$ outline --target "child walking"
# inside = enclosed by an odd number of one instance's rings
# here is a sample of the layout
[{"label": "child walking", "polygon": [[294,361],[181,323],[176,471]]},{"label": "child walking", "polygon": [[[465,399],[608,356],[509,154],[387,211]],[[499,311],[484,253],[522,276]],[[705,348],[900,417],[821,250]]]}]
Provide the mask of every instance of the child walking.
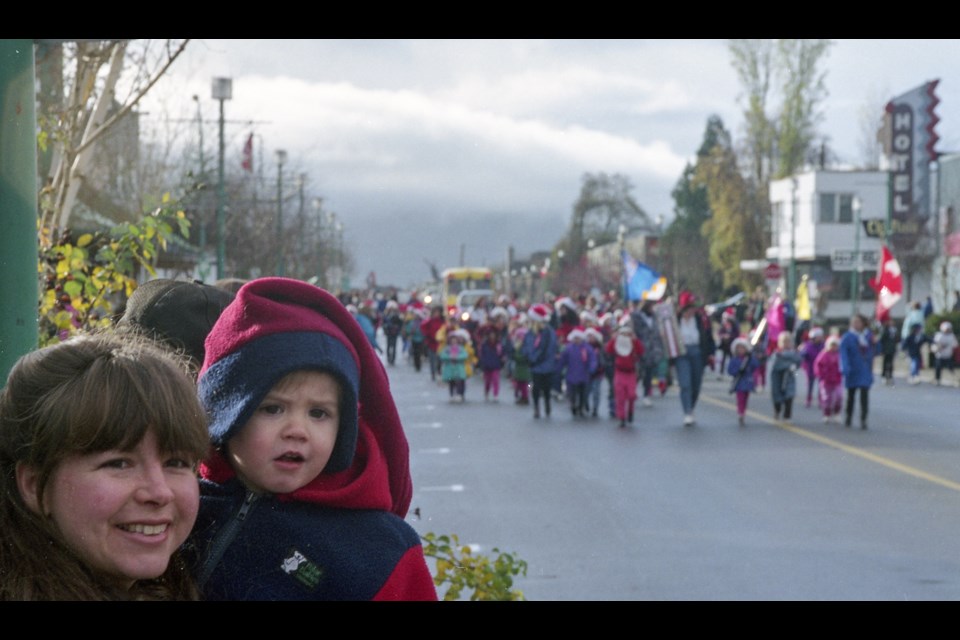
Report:
[{"label": "child walking", "polygon": [[800,346],[799,351],[802,357],[804,371],[806,375],[807,384],[806,405],[808,408],[812,405],[813,394],[817,387],[816,382],[816,377],[813,365],[817,357],[824,348],[824,330],[820,327],[813,327],[808,331],[807,338]]},{"label": "child walking", "polygon": [[408,444],[391,394],[386,369],[357,321],[335,296],[307,282],[279,277],[253,279],[242,287],[207,335],[205,359],[198,380],[198,393],[208,417],[212,450],[201,466],[201,508],[187,547],[194,575],[206,601],[438,600],[419,534],[404,520],[412,497]]},{"label": "child walking", "polygon": [[490,400],[491,395],[494,402],[498,401],[499,394],[501,373],[506,361],[506,350],[499,330],[492,328],[485,331],[478,351],[478,365],[483,374],[484,394],[484,401]]},{"label": "child walking", "polygon": [[840,413],[843,407],[843,379],[840,364],[839,348],[841,339],[835,335],[830,335],[825,342],[825,347],[818,356],[814,363],[814,370],[818,383],[818,400],[823,416],[823,423],[838,422]]},{"label": "child walking", "polygon": [[519,326],[514,329],[512,336],[513,346],[511,351],[512,365],[512,377],[515,403],[521,405],[530,405],[530,386],[532,378],[529,362],[525,353],[521,348],[527,331],[527,327]]},{"label": "child walking", "polygon": [[741,427],[745,424],[745,415],[749,398],[755,387],[755,379],[754,374],[759,362],[752,352],[750,343],[744,337],[737,337],[730,343],[731,356],[728,364],[727,373],[733,377],[730,391],[736,395],[738,422]]},{"label": "child walking", "polygon": [[596,355],[597,363],[593,373],[588,384],[587,395],[588,404],[591,417],[597,417],[600,405],[601,391],[602,384],[605,377],[605,370],[603,348],[603,335],[598,329],[591,327],[585,330],[586,342],[593,348]]},{"label": "child walking", "polygon": [[635,337],[632,327],[628,323],[619,327],[616,334],[606,345],[604,351],[613,357],[613,383],[615,414],[619,421],[619,427],[624,428],[627,422],[633,423],[634,404],[637,397],[638,371],[638,366],[643,355],[644,348],[641,342]]},{"label": "child walking", "polygon": [[777,338],[777,347],[773,355],[770,376],[770,387],[775,419],[780,419],[782,409],[783,419],[789,421],[792,416],[792,407],[794,398],[796,394],[796,371],[802,364],[802,358],[800,354],[794,347],[794,339],[790,331],[782,331]]},{"label": "child walking", "polygon": [[471,338],[465,329],[457,329],[452,331],[447,335],[445,344],[441,349],[439,355],[441,363],[441,380],[447,383],[451,401],[465,402],[465,388],[467,376],[467,362],[470,356],[465,345]]},{"label": "child walking", "polygon": [[597,356],[592,347],[586,343],[584,331],[578,327],[568,333],[567,342],[560,353],[560,368],[564,372],[566,385],[573,417],[582,417],[586,415],[588,410],[587,397],[588,386],[591,378],[597,367]]}]

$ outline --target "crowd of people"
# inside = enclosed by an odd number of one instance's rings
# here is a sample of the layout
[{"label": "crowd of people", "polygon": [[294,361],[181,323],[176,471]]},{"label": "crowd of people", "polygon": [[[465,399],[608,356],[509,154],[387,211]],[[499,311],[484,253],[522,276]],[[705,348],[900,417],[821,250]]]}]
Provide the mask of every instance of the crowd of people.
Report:
[{"label": "crowd of people", "polygon": [[[573,419],[608,417],[624,429],[635,422],[637,405],[649,407],[672,386],[677,388],[683,426],[696,425],[696,407],[706,374],[730,379],[730,393],[736,397],[738,424],[744,425],[751,395],[769,394],[772,418],[792,421],[798,403],[821,411],[823,422],[867,428],[870,390],[874,383],[875,363],[879,363],[878,378],[886,385],[894,385],[894,369],[899,353],[909,360],[908,382],[918,385],[922,368],[930,367],[934,384],[944,384],[946,375],[953,375],[960,353],[951,321],[944,320],[932,336],[924,331],[924,321],[931,311],[930,302],[910,304],[910,312],[899,327],[890,316],[877,323],[858,313],[845,326],[823,327],[795,317],[795,311],[780,293],[759,291],[750,298],[723,305],[707,305],[689,290],[659,301],[625,301],[615,296],[545,294],[543,300],[528,305],[506,295],[480,301],[469,310],[387,302],[388,313],[378,322],[376,304],[368,304],[374,325],[382,322],[388,341],[395,335],[400,347],[395,349],[418,370],[428,368],[431,381],[448,387],[451,402],[465,403],[477,377],[476,397],[488,402],[500,402],[501,389],[509,388],[513,403],[531,407],[534,418],[550,417],[562,402]],[[390,312],[399,316],[391,333],[386,330]],[[396,355],[386,358],[390,366],[396,365]]]}]

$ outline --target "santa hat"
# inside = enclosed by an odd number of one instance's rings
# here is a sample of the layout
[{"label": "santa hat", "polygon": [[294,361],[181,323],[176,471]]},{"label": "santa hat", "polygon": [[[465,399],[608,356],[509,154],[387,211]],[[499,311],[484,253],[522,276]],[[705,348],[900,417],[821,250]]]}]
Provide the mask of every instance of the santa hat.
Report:
[{"label": "santa hat", "polygon": [[555,305],[556,309],[560,311],[565,307],[573,311],[577,311],[577,306],[575,302],[569,296],[565,296],[556,300]]},{"label": "santa hat", "polygon": [[[382,506],[403,517],[412,497],[408,445],[390,389],[386,370],[360,325],[335,296],[312,284],[290,278],[268,277],[250,281],[237,292],[235,300],[225,309],[207,337],[205,359],[198,378],[198,393],[209,415],[209,428],[212,444],[223,445],[244,426],[270,389],[287,374],[299,370],[325,371],[337,379],[341,388],[340,423],[336,442],[322,477],[341,471],[332,482],[345,482],[342,492],[377,459],[385,468],[381,484]],[[365,459],[358,457],[358,433]],[[297,491],[319,490],[309,485]]]},{"label": "santa hat", "polygon": [[749,352],[751,348],[749,341],[743,337],[737,337],[732,341],[731,346],[731,352],[735,352],[738,346],[742,346],[746,350]]},{"label": "santa hat", "polygon": [[545,323],[549,321],[551,314],[551,309],[546,304],[540,303],[532,304],[528,311],[528,315],[531,320],[541,323]]},{"label": "santa hat", "polygon": [[491,319],[501,317],[505,319],[509,319],[509,311],[503,307],[496,306],[490,311],[490,315]]},{"label": "santa hat", "polygon": [[823,337],[824,333],[823,329],[820,327],[814,327],[809,330],[808,337],[811,339],[817,339]]},{"label": "santa hat", "polygon": [[691,306],[696,306],[696,298],[690,291],[684,290],[679,295],[678,302],[679,308],[681,311]]},{"label": "santa hat", "polygon": [[578,327],[570,331],[567,336],[568,341],[580,340],[584,340],[586,336],[582,328]]},{"label": "santa hat", "polygon": [[597,324],[598,320],[597,316],[592,312],[588,310],[585,310],[580,313],[580,319],[583,324]]},{"label": "santa hat", "polygon": [[952,326],[951,322],[947,321],[942,321],[939,327],[940,332],[944,333],[948,333],[952,331]]},{"label": "santa hat", "polygon": [[831,334],[826,340],[825,344],[828,348],[834,345],[839,345],[841,339],[836,335]]},{"label": "santa hat", "polygon": [[603,342],[603,336],[601,332],[591,326],[584,331],[586,338],[592,338],[599,342]]}]

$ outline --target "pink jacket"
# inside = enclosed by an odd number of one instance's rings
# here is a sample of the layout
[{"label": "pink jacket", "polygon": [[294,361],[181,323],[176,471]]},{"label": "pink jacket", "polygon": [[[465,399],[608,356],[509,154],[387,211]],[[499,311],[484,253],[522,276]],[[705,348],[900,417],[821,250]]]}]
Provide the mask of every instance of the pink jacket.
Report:
[{"label": "pink jacket", "polygon": [[823,382],[826,386],[833,387],[841,384],[842,380],[839,351],[831,351],[830,349],[824,348],[818,355],[814,361],[813,367],[816,378]]}]

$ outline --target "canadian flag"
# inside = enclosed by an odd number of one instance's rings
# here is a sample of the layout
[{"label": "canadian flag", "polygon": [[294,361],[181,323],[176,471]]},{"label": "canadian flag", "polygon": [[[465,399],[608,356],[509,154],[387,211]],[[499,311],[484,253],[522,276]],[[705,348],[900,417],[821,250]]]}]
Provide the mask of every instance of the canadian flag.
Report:
[{"label": "canadian flag", "polygon": [[902,295],[902,275],[899,263],[893,256],[887,245],[883,245],[881,259],[879,264],[876,278],[870,279],[869,284],[877,293],[876,314],[878,322],[884,322],[889,315],[891,309],[900,299]]},{"label": "canadian flag", "polygon": [[253,133],[250,133],[243,149],[242,168],[251,173],[253,166]]}]

